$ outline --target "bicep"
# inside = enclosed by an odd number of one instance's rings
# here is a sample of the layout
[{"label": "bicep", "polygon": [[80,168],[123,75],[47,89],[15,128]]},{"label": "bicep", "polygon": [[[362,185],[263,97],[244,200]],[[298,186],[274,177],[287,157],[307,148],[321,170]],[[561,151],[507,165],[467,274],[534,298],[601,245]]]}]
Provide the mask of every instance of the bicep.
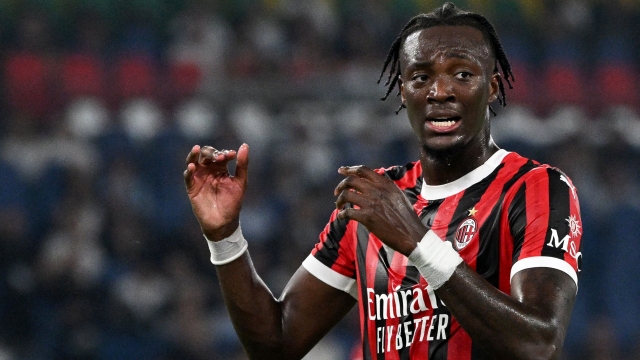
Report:
[{"label": "bicep", "polygon": [[516,273],[513,277],[511,283],[511,296],[528,307],[534,309],[540,319],[550,326],[554,328],[552,332],[556,337],[555,341],[559,341],[559,345],[564,341],[577,291],[577,286],[574,280],[566,272],[551,268],[538,267],[523,270]]},{"label": "bicep", "polygon": [[285,288],[280,298],[283,320],[283,332],[282,337],[286,344],[282,347],[287,349],[292,358],[301,358],[352,309],[357,302],[350,294],[335,288],[318,279],[307,270],[301,266],[291,279]]}]

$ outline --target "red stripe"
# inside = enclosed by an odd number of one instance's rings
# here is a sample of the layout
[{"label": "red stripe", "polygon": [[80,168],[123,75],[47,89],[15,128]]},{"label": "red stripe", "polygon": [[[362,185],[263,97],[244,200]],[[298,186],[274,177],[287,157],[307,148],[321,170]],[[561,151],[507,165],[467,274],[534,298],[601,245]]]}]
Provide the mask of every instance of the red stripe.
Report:
[{"label": "red stripe", "polygon": [[340,240],[340,246],[338,250],[339,255],[337,261],[330,267],[335,271],[351,278],[356,278],[356,272],[355,258],[356,254],[356,244],[357,240],[356,231],[358,223],[354,221],[350,221],[347,225],[344,237]]},{"label": "red stripe", "polygon": [[579,203],[575,189],[571,180],[567,178],[572,188],[569,189],[570,207],[570,216],[576,219],[578,223],[578,228],[576,229],[580,232],[574,236],[570,229],[571,241],[569,251],[566,252],[564,258],[574,269],[574,270],[578,271],[578,264],[576,256],[580,249],[582,234],[583,230]]},{"label": "red stripe", "polygon": [[412,169],[408,170],[405,174],[400,180],[396,180],[395,182],[398,187],[403,190],[409,188],[413,188],[416,186],[417,180],[422,173],[420,162],[416,162]]},{"label": "red stripe", "polygon": [[467,360],[471,359],[472,341],[470,337],[453,316],[451,316],[450,338],[447,345],[448,349],[447,356],[447,360]]},{"label": "red stripe", "polygon": [[357,276],[357,280],[356,278],[358,289],[358,293],[360,298],[358,302],[359,313],[360,325],[360,334],[361,332],[359,350],[355,353],[361,356],[355,359],[350,360],[363,359],[364,357],[364,347],[365,331],[364,333],[365,322],[368,322],[368,314],[365,310],[365,306],[368,306],[368,301],[363,301],[362,297],[362,293],[361,289],[363,288],[362,281],[366,281],[366,279],[362,280],[361,276]]},{"label": "red stripe", "polygon": [[424,199],[421,195],[418,195],[418,199],[414,205],[413,206],[415,212],[419,215],[423,210],[429,203],[428,201]]},{"label": "red stripe", "polygon": [[460,200],[463,196],[464,192],[461,192],[451,197],[447,197],[438,208],[437,213],[433,221],[431,230],[433,230],[441,239],[445,239],[447,236],[448,228],[456,209],[457,209]]},{"label": "red stripe", "polygon": [[[402,281],[406,274],[406,267],[402,266],[404,256],[398,252],[394,252],[393,256],[390,262],[390,268],[388,272],[389,277],[387,293],[392,294],[401,288]],[[396,337],[400,329],[399,327],[401,318],[401,314],[394,314],[395,318],[387,320],[386,324],[387,330],[390,326],[393,328],[390,351],[385,353],[385,360],[400,360],[399,352],[396,348]],[[399,310],[394,304],[390,304],[390,307]],[[387,332],[385,336],[389,336]]]},{"label": "red stripe", "polygon": [[[370,234],[365,256],[366,264],[359,264],[359,266],[366,266],[366,274],[367,278],[366,280],[367,288],[374,289],[375,285],[376,272],[379,260],[378,255],[380,247],[380,243],[376,241],[372,241],[372,235]],[[367,297],[359,300],[363,306],[372,306],[373,311],[361,312],[360,317],[362,321],[368,321],[368,332],[367,336],[369,340],[369,345],[370,353],[375,357],[377,353],[376,322],[374,321],[370,321],[369,316],[371,314],[375,315],[375,297],[373,305],[369,303],[368,299],[369,293],[359,295]]]},{"label": "red stripe", "polygon": [[[499,275],[498,284],[500,290],[510,295],[510,275],[513,264],[514,239],[511,233],[509,221],[508,211],[502,211],[500,222],[501,222],[500,229],[500,244]],[[506,200],[504,206],[505,210],[509,208]]]},{"label": "red stripe", "polygon": [[527,226],[525,230],[523,245],[518,259],[521,259],[534,256],[540,256],[545,242],[546,233],[549,226],[549,214],[550,210],[549,197],[549,181],[546,167],[540,167],[531,171],[525,180],[526,188],[526,192],[525,196],[526,202],[526,210]]},{"label": "red stripe", "polygon": [[[356,254],[355,249],[356,240],[355,231],[358,224],[354,221],[350,221],[347,225],[345,232],[342,238],[336,240],[339,242],[338,255],[336,261],[331,265],[331,269],[345,276],[352,278],[356,278],[356,271],[355,258]],[[326,242],[331,229],[331,225],[337,218],[338,210],[334,210],[331,215],[330,220],[318,237],[320,241],[312,249],[311,254],[314,256],[325,247]]]}]

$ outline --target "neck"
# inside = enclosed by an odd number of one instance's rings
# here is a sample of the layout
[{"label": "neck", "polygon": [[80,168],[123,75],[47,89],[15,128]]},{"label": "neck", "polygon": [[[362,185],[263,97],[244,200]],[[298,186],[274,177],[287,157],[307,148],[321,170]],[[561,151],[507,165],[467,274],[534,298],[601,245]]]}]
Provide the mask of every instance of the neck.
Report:
[{"label": "neck", "polygon": [[424,181],[428,185],[442,185],[456,180],[469,173],[483,164],[494,154],[500,149],[490,137],[486,140],[477,138],[474,142],[463,147],[459,147],[440,151],[429,149],[422,147],[421,152],[421,161]]}]

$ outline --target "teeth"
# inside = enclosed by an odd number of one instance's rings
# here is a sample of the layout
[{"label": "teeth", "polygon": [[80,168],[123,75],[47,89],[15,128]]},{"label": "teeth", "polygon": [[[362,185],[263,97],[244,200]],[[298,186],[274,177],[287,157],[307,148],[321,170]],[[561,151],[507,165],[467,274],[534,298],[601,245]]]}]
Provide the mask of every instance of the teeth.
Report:
[{"label": "teeth", "polygon": [[451,126],[455,124],[455,121],[451,120],[445,120],[447,121],[440,120],[436,120],[438,121],[430,121],[430,124],[437,127],[447,127]]}]

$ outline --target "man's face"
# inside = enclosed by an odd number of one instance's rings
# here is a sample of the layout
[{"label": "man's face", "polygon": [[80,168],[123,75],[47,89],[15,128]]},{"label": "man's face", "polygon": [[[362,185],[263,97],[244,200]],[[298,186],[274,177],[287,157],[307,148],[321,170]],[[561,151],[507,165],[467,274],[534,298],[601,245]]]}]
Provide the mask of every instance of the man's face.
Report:
[{"label": "man's face", "polygon": [[498,90],[498,75],[494,74],[495,62],[488,45],[480,30],[467,26],[437,26],[414,32],[407,37],[400,53],[401,76],[400,81],[402,100],[407,109],[408,116],[412,127],[426,151],[445,151],[463,147],[475,141],[489,140],[488,123],[488,104],[496,99]]}]

